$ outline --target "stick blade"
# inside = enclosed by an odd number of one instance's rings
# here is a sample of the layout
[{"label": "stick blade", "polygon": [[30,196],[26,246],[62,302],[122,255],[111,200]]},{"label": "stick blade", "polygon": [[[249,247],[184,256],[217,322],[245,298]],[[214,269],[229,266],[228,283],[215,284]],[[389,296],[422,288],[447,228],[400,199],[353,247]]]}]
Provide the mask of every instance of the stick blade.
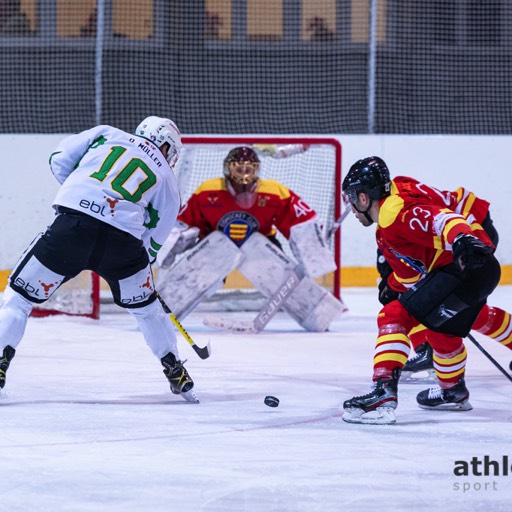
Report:
[{"label": "stick blade", "polygon": [[204,360],[205,359],[209,358],[211,355],[211,348],[209,340],[207,344],[207,345],[203,347],[199,347],[197,344],[192,345],[193,350],[194,350],[199,357]]}]

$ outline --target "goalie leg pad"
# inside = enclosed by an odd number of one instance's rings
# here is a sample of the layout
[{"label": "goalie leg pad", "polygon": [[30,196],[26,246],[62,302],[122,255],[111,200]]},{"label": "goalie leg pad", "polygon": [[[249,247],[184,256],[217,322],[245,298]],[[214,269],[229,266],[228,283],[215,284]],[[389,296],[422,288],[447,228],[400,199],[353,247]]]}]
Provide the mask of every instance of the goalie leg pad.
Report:
[{"label": "goalie leg pad", "polygon": [[[296,262],[289,258],[264,236],[255,232],[243,245],[241,249],[245,257],[238,269],[264,296],[269,297],[276,293],[294,270],[296,266]],[[283,309],[303,327],[308,331],[321,332],[327,330],[331,322],[346,310],[345,304],[339,301],[329,292],[308,277],[303,277],[297,287],[283,305]]]},{"label": "goalie leg pad", "polygon": [[215,231],[205,238],[190,250],[176,263],[172,267],[158,270],[156,281],[157,290],[176,316],[181,319],[191,312],[200,302],[204,298],[222,285],[223,279],[238,266],[243,257],[243,253],[221,232]]},{"label": "goalie leg pad", "polygon": [[303,327],[308,331],[317,332],[323,332],[327,330],[332,322],[347,310],[345,304],[338,300],[327,290],[309,278],[305,276],[283,306],[283,309]]}]

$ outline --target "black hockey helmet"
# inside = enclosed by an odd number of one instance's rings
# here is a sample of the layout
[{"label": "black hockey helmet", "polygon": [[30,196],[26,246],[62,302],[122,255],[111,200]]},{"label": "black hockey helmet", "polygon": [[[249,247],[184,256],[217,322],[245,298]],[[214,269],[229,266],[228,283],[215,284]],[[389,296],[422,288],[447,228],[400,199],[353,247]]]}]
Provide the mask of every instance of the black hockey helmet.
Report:
[{"label": "black hockey helmet", "polygon": [[384,161],[380,157],[373,156],[359,160],[352,165],[342,184],[342,190],[352,205],[357,201],[358,194],[362,192],[368,194],[371,201],[380,199],[389,196],[391,184],[390,173]]}]

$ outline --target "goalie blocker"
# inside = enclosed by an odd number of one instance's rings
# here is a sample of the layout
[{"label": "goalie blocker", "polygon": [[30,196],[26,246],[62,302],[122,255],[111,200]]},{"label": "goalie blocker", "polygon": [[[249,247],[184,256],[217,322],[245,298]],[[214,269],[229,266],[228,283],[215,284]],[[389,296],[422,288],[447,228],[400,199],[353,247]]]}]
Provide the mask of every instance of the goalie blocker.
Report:
[{"label": "goalie blocker", "polygon": [[[265,237],[259,233],[254,233],[239,250],[222,232],[217,231],[210,234],[192,249],[171,268],[160,268],[157,275],[156,285],[164,299],[171,307],[177,317],[182,318],[188,314],[206,297],[210,296],[221,286],[226,276],[236,268],[266,297],[273,296],[296,268],[298,264],[288,257]],[[327,330],[332,321],[346,310],[346,306],[325,289],[307,276],[301,276],[300,282],[283,304],[283,309],[308,331],[321,332]],[[317,276],[332,270],[331,256],[326,248],[318,245],[319,251],[308,251],[315,257],[310,262],[307,255],[301,263],[306,270],[311,269]],[[323,253],[330,256],[325,262],[323,268],[329,270],[321,271],[322,265],[321,259],[318,255]]]}]

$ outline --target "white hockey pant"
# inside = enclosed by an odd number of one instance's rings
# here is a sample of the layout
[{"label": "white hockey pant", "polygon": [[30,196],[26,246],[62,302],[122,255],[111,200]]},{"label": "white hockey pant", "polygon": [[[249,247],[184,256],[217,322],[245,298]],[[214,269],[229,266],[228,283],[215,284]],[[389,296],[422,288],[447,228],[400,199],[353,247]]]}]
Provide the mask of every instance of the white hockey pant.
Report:
[{"label": "white hockey pant", "polygon": [[125,308],[135,319],[147,345],[148,345],[154,355],[160,359],[170,352],[171,352],[179,359],[176,336],[173,325],[168,317],[163,310],[158,299],[148,305],[138,308]]},{"label": "white hockey pant", "polygon": [[[238,269],[264,296],[269,297],[278,291],[289,275],[295,268],[297,264],[286,255],[263,235],[255,233],[244,244],[241,249],[245,256],[244,261],[239,265]],[[331,322],[341,315],[346,309],[343,303],[338,300],[327,290],[308,277],[303,277],[300,283],[283,305],[283,309],[303,327],[308,331],[322,332],[328,329]]]},{"label": "white hockey pant", "polygon": [[223,283],[224,278],[235,269],[243,258],[243,254],[238,247],[219,231],[214,231],[191,249],[185,253],[179,261],[169,268],[159,268],[156,278],[156,287],[162,297],[176,316],[181,319],[190,313],[202,300],[215,292]]},{"label": "white hockey pant", "polygon": [[23,338],[28,318],[34,305],[7,285],[3,297],[2,304],[0,308],[0,353],[8,345],[15,349]]}]

